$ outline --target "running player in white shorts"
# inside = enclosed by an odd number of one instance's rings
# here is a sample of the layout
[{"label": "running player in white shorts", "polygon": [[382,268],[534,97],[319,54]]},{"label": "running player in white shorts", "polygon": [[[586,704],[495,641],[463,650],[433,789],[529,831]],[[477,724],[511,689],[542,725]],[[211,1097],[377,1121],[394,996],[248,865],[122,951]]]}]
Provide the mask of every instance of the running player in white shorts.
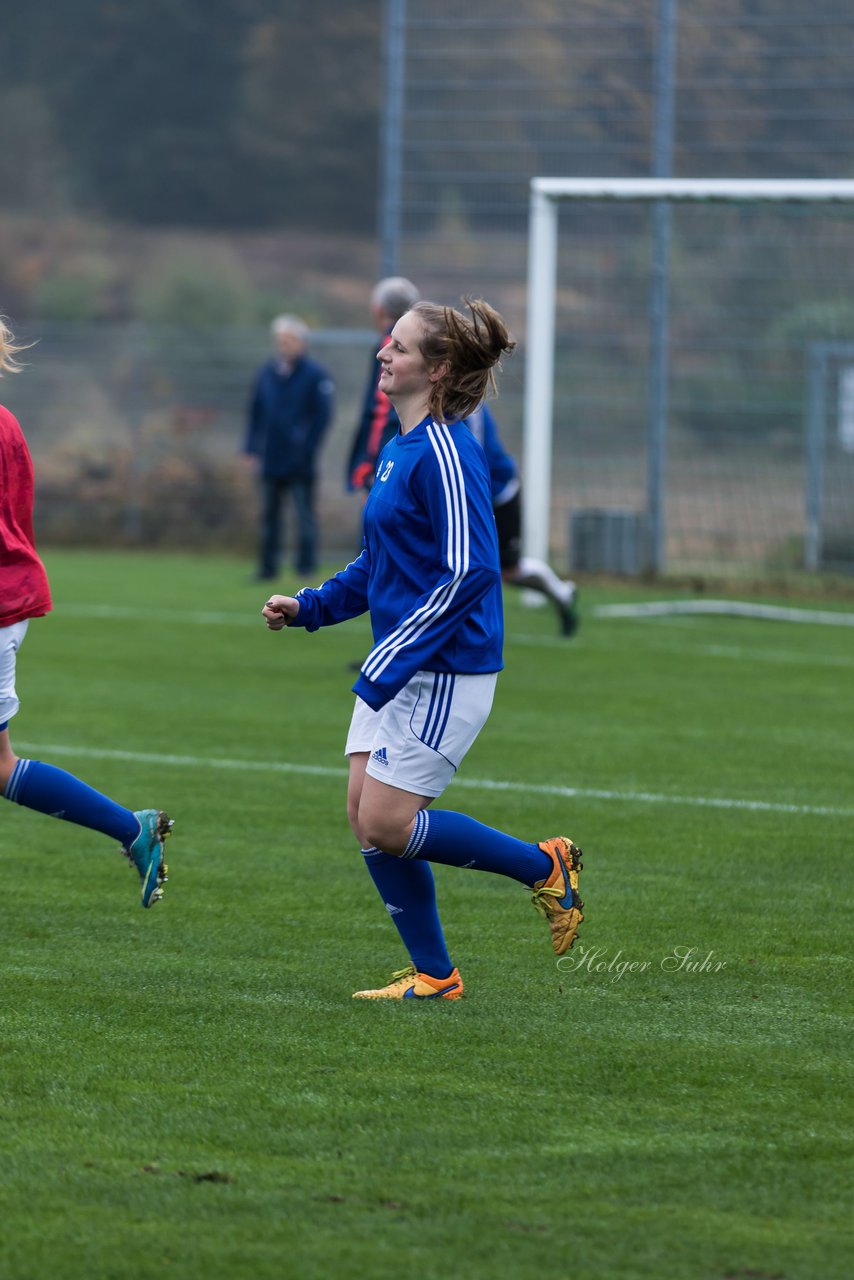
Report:
[{"label": "running player in white shorts", "polygon": [[549,923],[553,949],[559,956],[572,946],[582,917],[578,890],[580,851],[567,836],[530,843],[488,827],[461,813],[427,808],[446,787],[489,714],[497,673],[502,669],[503,625],[501,576],[489,473],[483,450],[462,420],[484,400],[500,356],[515,346],[500,315],[484,302],[467,302],[469,314],[421,301],[398,320],[380,353],[380,387],[397,410],[401,430],[381,451],[364,513],[364,545],[360,557],[317,589],[303,589],[294,597],[273,594],[261,611],[271,631],[296,626],[312,631],[369,612],[375,641],[354,685],[357,700],[346,745],[350,763],[347,813],[373,880],[409,954],[410,965],[384,987],[355,992],[356,997],[374,999],[457,999],[463,994],[463,981],[447,950],[437,908],[431,861],[501,874],[531,887],[534,904]]},{"label": "running player in white shorts", "polygon": [[[19,758],[12,749],[8,725],[19,709],[16,682],[17,656],[31,619],[47,614],[52,608],[48,577],[35,547],[33,528],[34,483],[31,457],[18,421],[0,404],[0,641],[0,796],[29,808],[112,836],[137,872],[141,882],[141,905],[147,908],[161,898],[167,871],[163,858],[163,842],[173,823],[163,811],[152,809],[130,811],[98,792],[64,770],[40,761]],[[0,318],[0,375],[20,369],[15,357],[20,350],[5,323]]]}]

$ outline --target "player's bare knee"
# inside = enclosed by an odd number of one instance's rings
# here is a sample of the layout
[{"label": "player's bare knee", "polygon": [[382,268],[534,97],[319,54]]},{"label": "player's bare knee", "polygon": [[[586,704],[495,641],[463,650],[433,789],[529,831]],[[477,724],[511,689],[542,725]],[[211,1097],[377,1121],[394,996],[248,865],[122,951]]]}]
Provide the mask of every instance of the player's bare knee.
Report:
[{"label": "player's bare knee", "polygon": [[377,848],[387,853],[400,856],[406,848],[409,837],[407,825],[392,821],[382,814],[360,814],[360,827],[369,845]]},{"label": "player's bare knee", "polygon": [[0,794],[4,791],[7,784],[18,762],[18,758],[10,749],[5,751],[0,748]]}]

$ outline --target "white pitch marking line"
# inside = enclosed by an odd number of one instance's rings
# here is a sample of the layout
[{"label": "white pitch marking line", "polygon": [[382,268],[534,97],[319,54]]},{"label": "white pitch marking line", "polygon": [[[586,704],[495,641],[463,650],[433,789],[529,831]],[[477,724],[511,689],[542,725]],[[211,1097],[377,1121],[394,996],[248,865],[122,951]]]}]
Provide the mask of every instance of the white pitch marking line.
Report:
[{"label": "white pitch marking line", "polygon": [[716,615],[751,618],[765,620],[851,627],[854,623],[854,613],[765,605],[757,603],[708,599],[695,601],[668,601],[605,605],[595,606],[591,611],[593,616],[608,619],[625,618],[634,619],[680,615]]},{"label": "white pitch marking line", "polygon": [[[603,619],[640,619],[676,616],[719,615],[777,621],[848,627],[854,626],[854,613],[765,605],[757,603],[708,599],[693,601],[666,601],[617,604],[593,606],[590,610],[591,617]],[[56,612],[71,617],[89,617],[122,620],[149,620],[202,624],[232,624],[258,626],[259,611],[249,610],[245,613],[222,611],[198,611],[98,604],[85,605],[69,603],[56,605]]]},{"label": "white pitch marking line", "polygon": [[[84,619],[93,618],[111,621],[135,621],[197,625],[233,625],[251,627],[263,634],[265,629],[261,617],[260,607],[242,612],[142,608],[133,606],[116,606],[104,604],[83,605],[79,604],[58,604],[54,602],[55,616]],[[349,627],[368,631],[369,625],[366,620],[357,618],[348,623]]]},{"label": "white pitch marking line", "polygon": [[[523,783],[490,779],[457,778],[454,787],[473,790],[502,791],[566,798],[602,800],[624,803],[652,804],[825,817],[854,817],[854,807],[788,803],[725,797],[670,795],[662,793]],[[51,744],[23,743],[21,749],[43,756],[62,755],[191,768],[205,768],[243,772],[292,774],[342,780],[348,777],[348,769],[276,761],[246,760],[227,758],[188,756]]]},{"label": "white pitch marking line", "polygon": [[[57,607],[58,614],[79,618],[100,618],[118,621],[147,621],[191,625],[233,625],[259,628],[259,619],[254,612],[202,611],[141,608],[129,606],[65,604]],[[606,605],[592,607],[591,615],[598,618],[669,622],[689,626],[691,614],[731,612],[731,602],[711,601],[689,602],[676,601],[629,605]],[[815,665],[813,656],[779,650],[705,644],[691,649],[694,655],[739,661],[794,663],[798,665]],[[508,645],[568,650],[567,639],[557,636],[506,631],[505,639]],[[786,621],[791,616],[794,621],[847,626],[854,615],[826,611],[782,610]],[[741,606],[739,616],[770,617],[769,606]],[[823,666],[851,667],[854,660],[841,656],[825,656],[820,660]],[[349,624],[351,631],[368,632],[370,627],[365,619],[353,619]],[[583,634],[570,648],[586,648],[586,640]],[[668,648],[659,641],[655,645],[656,652]],[[756,608],[764,611],[758,614],[743,612]],[[600,635],[599,643],[608,642]]]}]

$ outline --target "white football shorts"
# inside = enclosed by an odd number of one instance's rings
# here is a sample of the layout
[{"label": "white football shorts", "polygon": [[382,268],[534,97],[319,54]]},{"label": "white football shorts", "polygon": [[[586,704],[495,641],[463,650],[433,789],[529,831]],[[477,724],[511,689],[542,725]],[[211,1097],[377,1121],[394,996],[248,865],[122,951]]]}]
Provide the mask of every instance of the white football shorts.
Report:
[{"label": "white football shorts", "polygon": [[403,689],[379,711],[375,711],[357,696],[344,753],[368,752],[367,774],[398,789],[433,798],[441,795],[451,781],[457,768],[477,737],[491,711],[498,673],[456,675],[423,671],[416,673]]},{"label": "white football shorts", "polygon": [[27,632],[29,622],[25,620],[0,629],[0,726],[16,715],[20,705],[16,692],[15,681],[17,652],[21,645]]}]

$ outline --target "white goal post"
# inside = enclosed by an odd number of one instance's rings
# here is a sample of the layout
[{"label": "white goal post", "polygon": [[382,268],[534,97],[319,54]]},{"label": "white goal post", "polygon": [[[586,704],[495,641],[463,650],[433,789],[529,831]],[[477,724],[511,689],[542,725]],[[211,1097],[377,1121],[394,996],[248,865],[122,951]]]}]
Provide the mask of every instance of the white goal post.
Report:
[{"label": "white goal post", "polygon": [[665,204],[690,201],[715,202],[854,202],[854,181],[838,179],[572,178],[535,177],[530,182],[528,265],[528,293],[523,434],[523,470],[524,478],[523,543],[525,554],[548,560],[550,523],[557,256],[557,214],[560,201],[634,201]]}]

